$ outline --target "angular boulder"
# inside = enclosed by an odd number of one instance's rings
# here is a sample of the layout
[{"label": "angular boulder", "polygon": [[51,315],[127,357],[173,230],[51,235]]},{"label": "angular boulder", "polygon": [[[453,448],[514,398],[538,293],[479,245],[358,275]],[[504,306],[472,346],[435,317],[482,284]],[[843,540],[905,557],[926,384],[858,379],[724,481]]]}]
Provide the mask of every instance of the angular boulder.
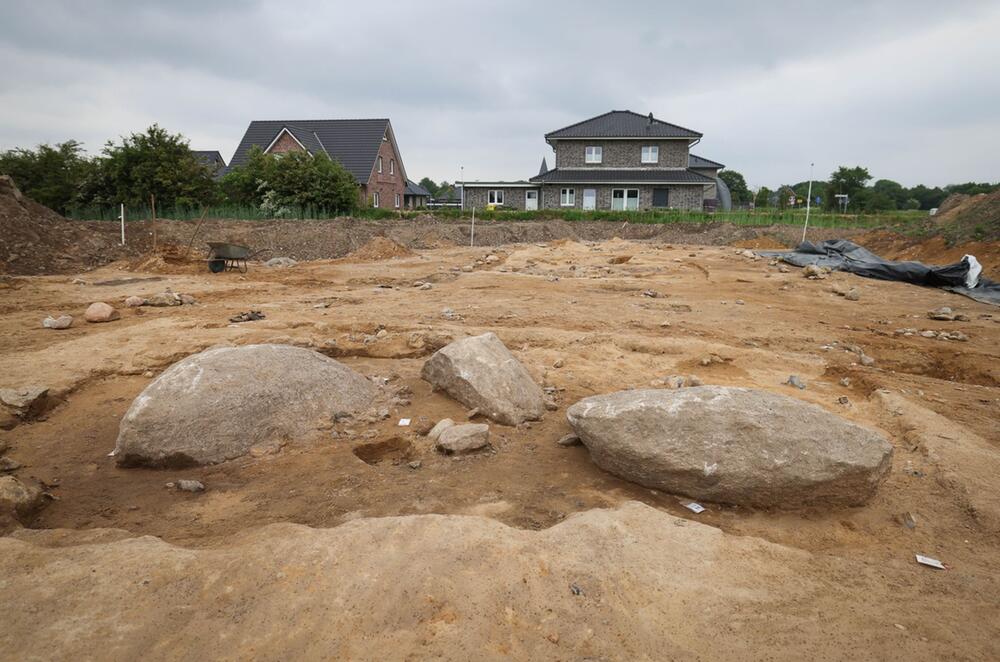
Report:
[{"label": "angular boulder", "polygon": [[698,499],[768,508],[789,508],[810,505],[860,505],[871,499],[891,466],[892,445],[877,433],[840,418],[812,404],[765,391],[735,387],[705,386],[676,390],[632,390],[591,397],[572,405],[567,412],[568,420],[590,452],[593,461],[604,470],[641,485]]},{"label": "angular boulder", "polygon": [[420,377],[468,407],[478,409],[481,414],[501,424],[516,425],[528,420],[539,420],[545,412],[544,394],[521,363],[514,357],[493,332],[452,342],[435,353],[423,366]]},{"label": "angular boulder", "polygon": [[28,523],[33,515],[37,513],[45,504],[44,495],[41,489],[35,484],[23,482],[17,478],[9,476],[0,476],[0,531],[12,522]]},{"label": "angular boulder", "polygon": [[373,383],[346,366],[315,351],[286,345],[265,344],[210,349],[186,358],[167,369],[137,397],[121,421],[116,450],[117,461],[123,465],[178,466],[213,464],[242,456],[255,446],[272,445],[314,434],[340,416],[354,414],[370,406],[379,391]]}]

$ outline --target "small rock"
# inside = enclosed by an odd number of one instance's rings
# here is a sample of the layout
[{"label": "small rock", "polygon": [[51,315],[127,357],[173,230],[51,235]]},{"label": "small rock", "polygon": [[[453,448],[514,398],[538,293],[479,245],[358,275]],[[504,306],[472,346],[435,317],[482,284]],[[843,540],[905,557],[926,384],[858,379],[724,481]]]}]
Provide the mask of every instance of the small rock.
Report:
[{"label": "small rock", "polygon": [[375,337],[380,339],[388,336],[388,332],[387,330],[383,328],[378,331],[375,335]]},{"label": "small rock", "polygon": [[558,445],[566,447],[571,446],[578,445],[582,443],[581,439],[578,435],[574,433],[570,433],[563,436],[557,442]]},{"label": "small rock", "polygon": [[690,374],[687,378],[687,385],[691,387],[703,386],[703,382],[699,377]]},{"label": "small rock", "polygon": [[88,307],[84,315],[86,321],[92,323],[99,323],[108,322],[120,319],[120,313],[110,305],[103,302],[95,302]]},{"label": "small rock", "polygon": [[464,273],[469,273],[473,271],[474,267],[471,265],[465,265],[461,267],[461,271]]},{"label": "small rock", "polygon": [[193,305],[197,303],[197,300],[192,295],[186,294],[181,294],[179,295],[181,303],[185,305]]},{"label": "small rock", "polygon": [[499,261],[500,260],[499,256],[498,256],[494,254],[489,254],[491,255],[486,256],[485,261],[488,264],[493,264]]},{"label": "small rock", "polygon": [[950,307],[944,306],[928,312],[927,316],[931,319],[943,321],[953,321],[956,319],[956,315]]},{"label": "small rock", "polygon": [[66,329],[71,327],[73,321],[73,317],[68,315],[61,315],[57,318],[53,318],[52,316],[48,316],[43,320],[42,324],[44,328],[57,329]]},{"label": "small rock", "polygon": [[790,375],[785,384],[792,386],[801,390],[806,389],[806,384],[801,378],[796,375]]},{"label": "small rock", "polygon": [[472,452],[483,448],[489,445],[489,426],[485,424],[464,424],[450,427],[444,430],[437,441],[437,450],[449,454],[458,454]]},{"label": "small rock", "polygon": [[843,377],[839,382],[842,387],[849,387],[851,383],[851,379],[847,377]]},{"label": "small rock", "polygon": [[165,290],[146,299],[144,305],[155,307],[169,307],[182,305],[181,297],[177,294],[169,290]]},{"label": "small rock", "polygon": [[850,404],[849,398],[846,396],[842,396],[838,397],[838,404],[846,406],[849,406]]},{"label": "small rock", "polygon": [[858,301],[860,298],[860,292],[855,288],[851,288],[844,296],[846,300],[853,301]]},{"label": "small rock", "polygon": [[426,282],[424,283],[418,287],[419,290],[423,290],[424,291],[432,289],[433,287],[432,283]]},{"label": "small rock", "polygon": [[626,263],[632,259],[633,255],[621,255],[609,258],[608,263],[611,264],[622,264]]},{"label": "small rock", "polygon": [[27,523],[34,514],[45,505],[44,494],[36,484],[26,483],[13,476],[7,476],[0,476],[0,522],[7,516],[11,516],[23,524]]},{"label": "small rock", "polygon": [[129,308],[138,307],[145,305],[147,299],[134,295],[125,298],[124,305]]},{"label": "small rock", "polygon": [[433,441],[437,441],[441,434],[447,429],[454,426],[455,422],[451,418],[446,418],[441,420],[428,432],[426,436]]},{"label": "small rock", "polygon": [[667,328],[671,326],[671,322],[669,321],[662,321],[659,326],[662,328]]},{"label": "small rock", "polygon": [[12,458],[6,457],[0,457],[0,472],[12,472],[22,467],[21,463],[17,461]]},{"label": "small rock", "polygon": [[871,366],[875,364],[875,359],[865,354],[860,354],[860,363],[865,366]]},{"label": "small rock", "polygon": [[275,257],[266,261],[264,265],[268,267],[290,267],[296,265],[297,261],[288,257]]},{"label": "small rock", "polygon": [[462,317],[456,313],[453,309],[449,308],[444,308],[441,313],[443,318],[449,320],[458,320]]},{"label": "small rock", "polygon": [[931,330],[925,330],[921,332],[920,331],[920,335],[925,338],[934,338],[938,335],[935,331]]},{"label": "small rock", "polygon": [[642,296],[653,298],[660,298],[660,293],[655,290],[647,289],[642,292]]},{"label": "small rock", "polygon": [[672,389],[676,389],[684,387],[686,385],[686,381],[685,377],[681,376],[675,375],[668,377],[664,380],[664,384],[668,387]]},{"label": "small rock", "polygon": [[564,363],[563,359],[559,359],[554,362],[552,367],[556,369],[562,368],[564,364]]},{"label": "small rock", "polygon": [[737,305],[745,305],[745,303],[743,300],[739,299],[738,299],[733,302]]},{"label": "small rock", "polygon": [[409,468],[414,470],[418,469],[422,466],[422,462],[418,460],[419,461],[412,461],[407,464]]},{"label": "small rock", "polygon": [[470,420],[480,415],[480,408],[472,408],[466,412],[466,419]]},{"label": "small rock", "polygon": [[190,480],[182,479],[175,482],[178,490],[194,493],[206,490],[204,484],[196,480]]},{"label": "small rock", "polygon": [[828,270],[822,267],[815,265],[808,265],[804,268],[803,273],[804,277],[811,279],[826,279],[828,272]]}]

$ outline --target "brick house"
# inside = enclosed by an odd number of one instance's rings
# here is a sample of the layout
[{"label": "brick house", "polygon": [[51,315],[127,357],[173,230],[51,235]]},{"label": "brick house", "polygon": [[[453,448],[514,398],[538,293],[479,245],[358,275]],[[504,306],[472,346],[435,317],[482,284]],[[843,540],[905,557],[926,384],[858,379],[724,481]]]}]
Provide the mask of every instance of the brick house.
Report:
[{"label": "brick house", "polygon": [[713,208],[719,182],[716,175],[724,165],[690,154],[690,148],[702,139],[701,133],[646,116],[629,111],[612,111],[546,134],[545,139],[555,152],[555,166],[550,170],[544,160],[538,174],[530,179],[511,182],[465,182],[465,208],[483,208],[489,205],[513,209],[643,210],[663,208],[698,210]]},{"label": "brick house", "polygon": [[256,121],[251,122],[230,162],[229,169],[246,164],[251,147],[258,146],[266,153],[279,154],[294,151],[305,151],[312,154],[325,153],[351,173],[359,185],[359,197],[361,205],[391,209],[403,209],[407,186],[405,170],[389,118],[334,120]]}]

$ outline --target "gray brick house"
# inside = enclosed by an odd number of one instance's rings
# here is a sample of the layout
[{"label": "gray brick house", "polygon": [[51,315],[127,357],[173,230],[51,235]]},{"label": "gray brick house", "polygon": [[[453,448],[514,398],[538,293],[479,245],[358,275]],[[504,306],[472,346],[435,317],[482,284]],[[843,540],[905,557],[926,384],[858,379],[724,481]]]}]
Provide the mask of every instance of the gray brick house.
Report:
[{"label": "gray brick house", "polygon": [[656,119],[650,114],[646,116],[626,110],[609,112],[546,134],[545,139],[555,152],[554,168],[549,169],[544,159],[539,173],[530,179],[513,182],[465,182],[464,208],[495,206],[502,208],[523,210],[544,209],[619,210],[678,209],[697,210],[713,208],[717,194],[717,176],[722,164],[690,154],[690,148],[702,139],[701,133]]}]

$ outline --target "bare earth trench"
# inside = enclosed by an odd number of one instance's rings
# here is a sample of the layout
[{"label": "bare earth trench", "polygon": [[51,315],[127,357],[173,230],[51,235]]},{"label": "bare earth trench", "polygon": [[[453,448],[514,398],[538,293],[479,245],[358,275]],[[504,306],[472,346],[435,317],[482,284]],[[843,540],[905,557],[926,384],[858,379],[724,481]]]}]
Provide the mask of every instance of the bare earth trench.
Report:
[{"label": "bare earth trench", "polygon": [[[12,659],[249,659],[901,659],[999,659],[1000,425],[1000,311],[950,293],[838,274],[816,281],[737,254],[732,248],[615,240],[592,244],[566,240],[504,246],[500,261],[466,273],[452,270],[484,257],[486,249],[445,247],[385,261],[327,260],[213,276],[198,262],[141,273],[118,263],[79,275],[7,279],[0,286],[0,388],[42,384],[63,401],[43,419],[0,434],[21,466],[13,475],[43,480],[55,498],[27,527],[0,537],[0,657]],[[758,387],[797,397],[885,434],[896,448],[891,474],[873,501],[860,509],[765,511],[714,504],[695,516],[679,498],[619,480],[592,465],[586,449],[555,444],[569,430],[564,409],[583,397],[649,383],[672,374],[696,375],[708,384]],[[214,344],[289,343],[315,348],[364,373],[412,389],[411,403],[348,436],[295,440],[275,454],[187,470],[119,469],[110,456],[123,413],[152,378],[175,361]],[[527,427],[491,426],[492,452],[454,458],[435,453],[432,443],[396,422],[405,416],[419,426],[447,416],[464,422],[465,409],[418,378],[422,362],[446,341],[493,330],[542,385],[557,387],[559,409]],[[120,303],[129,295],[147,296],[168,288],[197,297],[196,306],[126,309]],[[83,323],[82,310],[98,299],[119,306],[123,319],[107,324]],[[963,331],[968,343],[895,335],[898,328]],[[946,304],[970,317],[968,322],[932,321],[925,312]],[[63,312],[78,318],[65,332],[41,329],[41,318]],[[199,495],[167,490],[164,484],[182,478],[201,480],[208,489]],[[253,309],[266,313],[262,321],[230,325],[228,317]],[[860,301],[850,301],[829,291],[835,283],[859,288]],[[943,572],[915,564],[917,552],[946,562]],[[849,345],[860,346],[876,363],[863,367]],[[808,383],[804,391],[782,384],[791,373]],[[900,524],[904,512],[915,516],[915,529]]]}]

